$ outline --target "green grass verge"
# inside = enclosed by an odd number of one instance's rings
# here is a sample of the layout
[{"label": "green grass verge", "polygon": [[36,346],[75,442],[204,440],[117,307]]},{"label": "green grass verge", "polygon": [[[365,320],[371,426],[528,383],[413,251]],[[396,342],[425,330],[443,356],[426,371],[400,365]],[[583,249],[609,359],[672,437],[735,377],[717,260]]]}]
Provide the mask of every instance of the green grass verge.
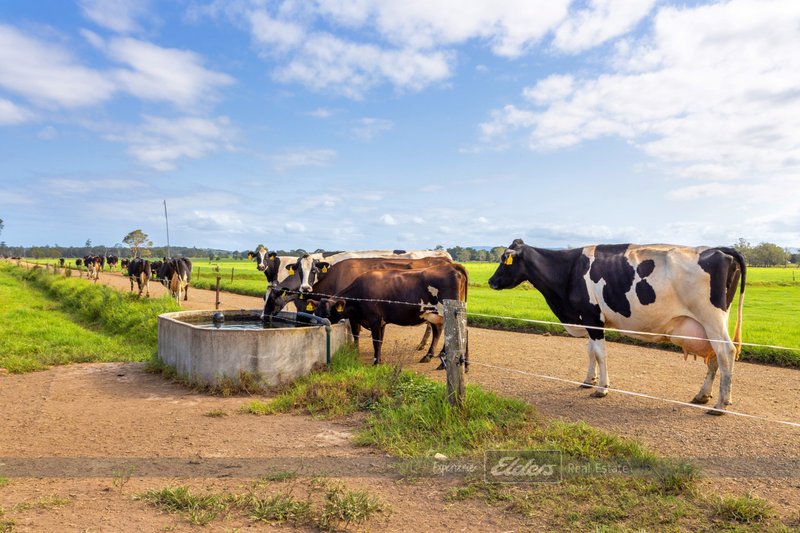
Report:
[{"label": "green grass verge", "polygon": [[177,310],[177,306],[167,298],[156,300],[140,299],[107,287],[89,284],[81,280],[48,274],[41,269],[29,270],[0,262],[0,366],[13,374],[44,369],[51,365],[79,362],[122,361],[144,361],[151,358],[157,345],[157,317],[159,313]]}]

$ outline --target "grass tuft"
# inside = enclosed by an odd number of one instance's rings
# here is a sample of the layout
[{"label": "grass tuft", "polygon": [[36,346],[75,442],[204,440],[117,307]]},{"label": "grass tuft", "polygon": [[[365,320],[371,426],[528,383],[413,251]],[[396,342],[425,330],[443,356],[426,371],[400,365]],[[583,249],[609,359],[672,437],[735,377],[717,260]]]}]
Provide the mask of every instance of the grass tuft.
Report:
[{"label": "grass tuft", "polygon": [[744,496],[723,496],[719,497],[715,504],[715,511],[718,518],[729,521],[733,521],[746,524],[752,524],[757,523],[772,517],[774,513],[769,503],[762,499],[749,495]]}]

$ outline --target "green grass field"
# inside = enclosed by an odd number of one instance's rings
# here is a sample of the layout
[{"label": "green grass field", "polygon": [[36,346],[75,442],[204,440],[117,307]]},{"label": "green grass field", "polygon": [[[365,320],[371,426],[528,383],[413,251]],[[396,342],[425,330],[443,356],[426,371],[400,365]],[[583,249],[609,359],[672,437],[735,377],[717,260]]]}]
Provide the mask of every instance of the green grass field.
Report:
[{"label": "green grass field", "polygon": [[[744,312],[744,342],[798,348],[792,352],[765,348],[743,347],[742,359],[800,367],[800,268],[765,268],[749,267]],[[547,321],[556,321],[540,293],[527,284],[511,290],[495,291],[488,288],[487,281],[497,267],[497,263],[465,263],[470,277],[469,302],[470,324],[478,326],[561,334],[565,331],[559,326],[515,322],[502,319],[474,316],[479,314]],[[192,258],[194,267],[192,285],[198,288],[213,289],[219,275],[221,290],[252,296],[263,296],[266,289],[264,274],[256,270],[255,262],[246,260],[209,262],[208,258]],[[735,310],[731,315],[730,330],[732,334],[735,323]],[[732,306],[738,305],[738,295]]]},{"label": "green grass field", "polygon": [[13,374],[43,369],[51,365],[79,362],[123,361],[145,361],[151,358],[157,335],[156,324],[157,314],[180,309],[170,298],[138,300],[134,297],[107,287],[91,285],[82,280],[49,275],[40,270],[27,271],[0,262],[0,366]]}]

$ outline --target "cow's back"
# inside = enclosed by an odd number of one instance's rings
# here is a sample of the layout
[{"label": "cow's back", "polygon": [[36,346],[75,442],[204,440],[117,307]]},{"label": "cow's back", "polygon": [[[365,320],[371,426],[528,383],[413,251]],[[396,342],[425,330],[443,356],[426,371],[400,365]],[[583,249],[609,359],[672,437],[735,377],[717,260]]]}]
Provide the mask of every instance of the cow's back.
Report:
[{"label": "cow's back", "polygon": [[606,326],[637,331],[664,332],[670,330],[670,323],[678,317],[690,317],[700,322],[726,320],[730,301],[723,310],[713,304],[712,282],[718,282],[702,266],[702,256],[713,248],[660,245],[600,245],[583,248],[583,252],[589,259],[589,268],[583,275],[591,303],[598,305]]}]

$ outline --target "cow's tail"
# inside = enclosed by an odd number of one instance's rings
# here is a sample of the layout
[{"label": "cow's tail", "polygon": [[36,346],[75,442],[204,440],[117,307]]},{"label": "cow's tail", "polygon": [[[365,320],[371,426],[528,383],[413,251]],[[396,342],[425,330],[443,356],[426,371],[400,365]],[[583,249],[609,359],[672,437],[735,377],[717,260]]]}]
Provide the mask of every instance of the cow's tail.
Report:
[{"label": "cow's tail", "polygon": [[734,332],[733,340],[736,354],[736,359],[738,359],[742,348],[743,305],[746,282],[746,262],[744,256],[738,251],[732,248],[722,248],[722,251],[732,256],[737,262],[741,270],[740,291],[737,313],[737,320]]}]

